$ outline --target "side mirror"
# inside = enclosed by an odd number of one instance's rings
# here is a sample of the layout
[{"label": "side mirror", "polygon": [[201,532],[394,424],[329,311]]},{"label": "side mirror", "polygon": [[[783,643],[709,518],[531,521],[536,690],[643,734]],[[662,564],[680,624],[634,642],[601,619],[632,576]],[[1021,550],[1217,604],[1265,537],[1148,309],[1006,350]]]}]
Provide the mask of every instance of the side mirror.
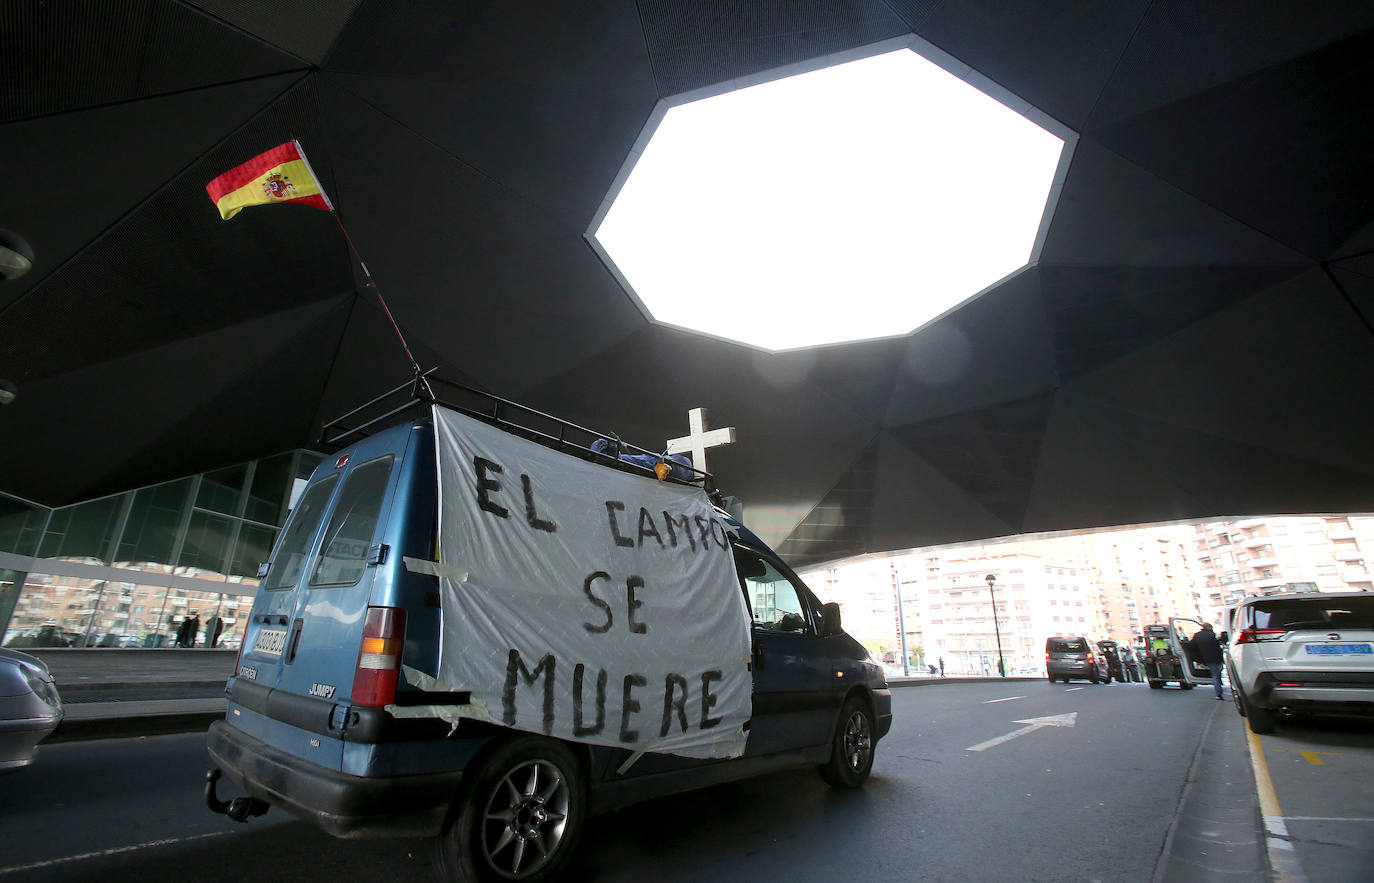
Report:
[{"label": "side mirror", "polygon": [[822,605],[822,620],[821,627],[822,635],[828,636],[842,632],[840,606],[836,603],[832,602]]}]

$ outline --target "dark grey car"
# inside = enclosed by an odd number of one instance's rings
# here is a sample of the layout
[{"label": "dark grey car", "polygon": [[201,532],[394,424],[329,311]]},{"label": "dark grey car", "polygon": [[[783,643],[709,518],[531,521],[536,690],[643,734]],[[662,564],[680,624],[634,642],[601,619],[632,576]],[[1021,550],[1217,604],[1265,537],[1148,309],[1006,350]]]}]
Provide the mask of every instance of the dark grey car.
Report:
[{"label": "dark grey car", "polygon": [[1096,651],[1092,642],[1082,636],[1059,636],[1048,638],[1046,646],[1046,669],[1049,682],[1061,679],[1066,683],[1072,678],[1086,679],[1095,684],[1110,682],[1106,658],[1102,653]]}]

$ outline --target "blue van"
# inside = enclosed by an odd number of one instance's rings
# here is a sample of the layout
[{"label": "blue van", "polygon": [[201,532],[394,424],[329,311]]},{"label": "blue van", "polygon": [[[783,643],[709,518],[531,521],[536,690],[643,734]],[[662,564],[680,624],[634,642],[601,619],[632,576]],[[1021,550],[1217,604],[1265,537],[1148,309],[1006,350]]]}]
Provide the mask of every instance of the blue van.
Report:
[{"label": "blue van", "polygon": [[[444,400],[434,395],[428,375],[417,378],[398,408],[382,397],[367,406],[385,413],[351,429],[331,423],[332,440],[358,438],[321,462],[298,499],[261,577],[228,693],[227,715],[208,732],[207,805],[240,821],[278,806],[338,837],[431,837],[435,867],[448,880],[545,880],[556,876],[568,862],[587,817],[639,801],[800,765],[814,766],[832,787],[858,788],[870,772],[876,744],[891,726],[891,698],[882,670],[841,626],[838,605],[821,603],[777,555],[719,505],[712,510],[725,531],[744,598],[740,629],[750,634],[752,691],[742,756],[697,758],[560,739],[472,717],[452,718],[426,710],[470,707],[466,685],[439,682],[444,627],[436,551],[440,503],[436,461],[435,405],[608,469],[653,474],[648,469],[592,452],[583,440],[602,435],[492,396],[446,383]],[[247,795],[222,801],[216,791],[222,774]],[[720,504],[710,475],[695,473],[692,481]]]}]

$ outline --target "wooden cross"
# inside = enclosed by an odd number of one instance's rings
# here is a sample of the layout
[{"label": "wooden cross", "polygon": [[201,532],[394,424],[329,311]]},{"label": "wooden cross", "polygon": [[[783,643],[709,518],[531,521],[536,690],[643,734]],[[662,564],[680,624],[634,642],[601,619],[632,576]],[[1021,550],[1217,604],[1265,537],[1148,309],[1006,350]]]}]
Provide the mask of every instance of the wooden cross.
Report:
[{"label": "wooden cross", "polygon": [[734,427],[707,431],[705,427],[706,423],[706,411],[703,407],[689,410],[689,436],[668,440],[666,454],[691,453],[693,467],[697,470],[707,473],[706,458],[706,448],[733,443],[736,441],[736,432]]}]

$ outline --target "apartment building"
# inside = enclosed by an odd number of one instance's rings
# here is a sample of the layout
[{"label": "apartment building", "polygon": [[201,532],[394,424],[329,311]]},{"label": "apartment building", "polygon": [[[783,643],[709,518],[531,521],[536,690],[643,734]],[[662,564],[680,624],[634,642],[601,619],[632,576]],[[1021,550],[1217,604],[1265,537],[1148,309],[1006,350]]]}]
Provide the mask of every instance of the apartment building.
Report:
[{"label": "apartment building", "polygon": [[1374,591],[1369,563],[1374,557],[1374,517],[1350,515],[1332,516],[1290,516],[1211,521],[1195,525],[1195,541],[1199,575],[1208,608],[1216,612],[1245,597],[1295,591]]}]

